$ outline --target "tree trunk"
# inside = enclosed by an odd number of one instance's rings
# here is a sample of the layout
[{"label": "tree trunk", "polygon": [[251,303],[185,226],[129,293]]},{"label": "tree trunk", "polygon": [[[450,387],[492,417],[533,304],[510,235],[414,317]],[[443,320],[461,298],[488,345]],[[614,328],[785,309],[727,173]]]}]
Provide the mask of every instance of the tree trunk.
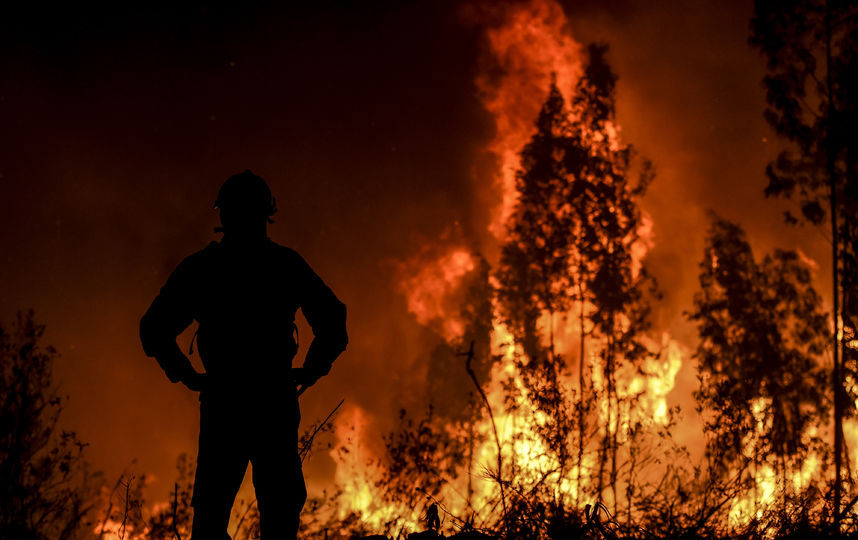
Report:
[{"label": "tree trunk", "polygon": [[576,506],[577,508],[581,495],[581,480],[583,463],[584,443],[585,421],[585,388],[584,383],[585,347],[584,320],[584,303],[583,288],[580,276],[578,282],[578,292],[580,304],[579,319],[579,333],[580,337],[579,356],[579,384],[578,445],[576,489]]},{"label": "tree trunk", "polygon": [[836,110],[833,98],[831,63],[831,19],[829,3],[825,1],[826,61],[826,77],[829,127],[826,132],[826,162],[829,179],[831,224],[832,234],[832,284],[834,336],[832,382],[834,397],[834,463],[835,467],[833,516],[836,533],[840,533],[841,479],[843,436],[843,406],[841,397],[842,389],[840,322],[841,324],[839,290],[839,244],[837,214],[837,185],[835,171],[835,159],[831,131],[831,126]]},{"label": "tree trunk", "polygon": [[609,364],[610,368],[609,381],[609,425],[612,425],[610,442],[611,462],[610,481],[613,498],[613,512],[616,516],[618,507],[617,492],[617,432],[619,428],[619,405],[616,386],[615,370],[616,364],[614,355],[613,328],[613,321],[611,327],[611,336],[609,339]]},{"label": "tree trunk", "polygon": [[605,432],[600,446],[599,453],[598,493],[598,502],[602,502],[604,487],[604,473],[606,464],[608,447],[610,432],[610,402],[609,393],[607,390],[607,378],[608,368],[607,364],[608,360],[607,351],[606,347],[602,354],[602,371],[606,389],[603,396],[607,401],[608,417],[605,422]]}]

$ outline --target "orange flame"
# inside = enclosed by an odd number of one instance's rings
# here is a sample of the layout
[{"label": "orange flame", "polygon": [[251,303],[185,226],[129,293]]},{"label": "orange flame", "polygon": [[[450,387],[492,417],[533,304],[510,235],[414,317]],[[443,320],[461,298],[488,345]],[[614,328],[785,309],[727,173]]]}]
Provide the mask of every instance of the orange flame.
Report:
[{"label": "orange flame", "polygon": [[505,225],[516,203],[515,172],[519,166],[519,153],[535,131],[534,122],[548,93],[552,74],[556,77],[557,85],[567,100],[582,72],[581,47],[568,31],[568,21],[561,6],[552,0],[535,0],[528,3],[508,7],[502,24],[486,33],[492,55],[502,73],[498,78],[486,74],[479,76],[476,82],[483,105],[493,116],[496,124],[496,135],[487,148],[499,161],[499,167],[490,180],[492,188],[501,195],[487,228],[498,240],[506,236]]},{"label": "orange flame", "polygon": [[447,250],[436,259],[427,261],[421,255],[401,264],[399,288],[406,296],[408,311],[415,315],[419,323],[432,328],[448,342],[454,342],[462,337],[464,330],[464,324],[458,315],[456,308],[463,278],[476,267],[475,260],[469,251],[463,248],[455,247]]}]

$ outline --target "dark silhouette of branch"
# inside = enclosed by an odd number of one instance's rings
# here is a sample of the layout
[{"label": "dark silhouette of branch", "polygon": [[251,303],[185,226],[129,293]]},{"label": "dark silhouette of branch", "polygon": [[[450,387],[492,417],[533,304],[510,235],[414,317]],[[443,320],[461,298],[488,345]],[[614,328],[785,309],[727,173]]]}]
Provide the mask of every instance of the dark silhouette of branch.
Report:
[{"label": "dark silhouette of branch", "polygon": [[344,402],[343,398],[338,404],[317,427],[313,431],[299,452],[299,456],[301,457],[302,464],[309,453],[315,437],[322,428],[326,425],[328,421],[336,412]]},{"label": "dark silhouette of branch", "polygon": [[459,356],[466,356],[465,368],[481,397],[485,405],[490,418],[497,449],[497,460],[498,482],[500,490],[502,506],[506,516],[507,510],[502,469],[502,456],[501,445],[492,409],[487,397],[480,384],[474,371],[471,366],[474,356],[474,340],[470,342],[469,350],[465,353],[459,353]]}]

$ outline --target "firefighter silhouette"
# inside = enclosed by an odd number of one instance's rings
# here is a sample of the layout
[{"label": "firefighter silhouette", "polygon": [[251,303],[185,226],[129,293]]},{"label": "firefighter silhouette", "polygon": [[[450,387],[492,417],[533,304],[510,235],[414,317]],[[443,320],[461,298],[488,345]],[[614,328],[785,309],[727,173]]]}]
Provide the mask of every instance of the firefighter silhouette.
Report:
[{"label": "firefighter silhouette", "polygon": [[[297,446],[299,418],[298,387],[307,388],[328,373],[334,360],[347,348],[346,308],[298,253],[267,238],[267,227],[277,207],[265,180],[247,171],[229,178],[220,189],[214,206],[220,211],[222,239],[185,258],[173,272],[139,323],[144,352],[157,360],[169,379],[200,393],[200,428],[198,458],[192,503],[194,509],[193,540],[226,540],[230,512],[249,462],[252,466],[252,478],[258,505],[262,540],[296,537],[300,512],[307,497]],[[315,334],[302,367],[292,370],[292,361],[297,352],[295,316],[299,308]],[[206,372],[198,374],[175,340],[195,319],[198,323],[196,345]]]}]

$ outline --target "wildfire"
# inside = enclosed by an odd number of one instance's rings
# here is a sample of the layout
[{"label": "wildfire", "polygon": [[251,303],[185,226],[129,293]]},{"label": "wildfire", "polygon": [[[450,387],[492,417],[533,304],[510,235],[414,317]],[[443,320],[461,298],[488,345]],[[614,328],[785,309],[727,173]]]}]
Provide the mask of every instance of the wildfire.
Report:
[{"label": "wildfire", "polygon": [[[579,463],[564,462],[539,433],[551,420],[535,404],[516,363],[524,352],[500,319],[494,305],[490,351],[495,360],[483,389],[485,398],[480,416],[471,428],[477,445],[472,451],[470,467],[461,467],[446,481],[437,496],[452,515],[468,516],[477,521],[489,519],[496,507],[498,483],[513,474],[519,482],[543,483],[553,486],[555,499],[570,505],[577,504],[583,485],[593,481],[585,475],[596,468],[596,458],[592,447]],[[501,25],[487,31],[487,43],[502,75],[480,75],[476,82],[483,104],[495,119],[496,134],[486,150],[496,157],[497,167],[489,177],[477,179],[499,195],[488,228],[498,243],[506,237],[506,224],[517,201],[515,182],[520,152],[534,132],[534,121],[554,79],[561,92],[571,92],[582,73],[581,47],[570,34],[563,10],[557,3],[544,0],[506,7]],[[399,264],[399,288],[405,295],[408,309],[420,323],[433,329],[447,342],[456,347],[463,336],[464,324],[459,315],[463,281],[476,269],[475,257],[467,247],[440,244],[425,246],[419,254]],[[357,408],[336,432],[339,446],[354,450],[332,453],[337,464],[336,482],[343,491],[341,514],[358,510],[366,522],[379,526],[396,516],[414,528],[418,527],[419,509],[378,505],[381,471],[375,464],[378,459],[359,447],[367,429],[363,413]],[[648,360],[640,372],[621,374],[621,395],[638,397],[637,420],[664,425],[668,423],[667,399],[682,361],[680,346],[666,332],[648,344],[662,353]],[[580,335],[574,322],[581,307],[578,303],[565,313],[544,314],[539,323],[544,341],[551,333],[556,353],[570,357],[577,353]],[[645,256],[654,244],[652,219],[644,214],[632,251],[632,274],[638,276]],[[574,407],[573,388],[579,391],[575,370],[565,370],[563,383],[571,391],[566,397],[568,407]],[[609,125],[610,146],[619,147],[619,126]],[[592,347],[584,363],[589,369],[601,362]],[[622,425],[615,420],[611,430],[626,433],[631,427],[627,416]],[[608,413],[606,402],[596,404],[602,426]],[[603,381],[593,380],[597,392],[603,393]],[[486,252],[493,252],[492,246],[484,246]]]},{"label": "wildfire", "polygon": [[[554,502],[565,508],[582,508],[585,503],[601,501],[632,514],[633,476],[641,446],[660,444],[640,433],[665,433],[677,419],[669,400],[687,352],[666,330],[656,329],[641,340],[646,352],[640,364],[623,363],[609,376],[605,367],[609,336],[595,334],[593,322],[584,323],[585,315],[598,311],[584,296],[568,295],[576,300],[562,310],[542,312],[535,326],[542,346],[550,351],[550,361],[564,365],[557,371],[559,394],[553,398],[559,410],[577,411],[577,440],[547,441],[553,418],[540,407],[532,386],[526,380],[527,355],[503,320],[497,297],[493,299],[489,351],[492,361],[488,376],[478,389],[477,414],[468,430],[451,422],[443,429],[472,441],[467,463],[448,473],[435,496],[452,518],[488,524],[504,499],[503,486],[514,485],[551,490]],[[494,157],[495,169],[477,179],[477,191],[492,193],[483,201],[489,206],[491,243],[470,250],[465,242],[440,241],[423,247],[418,254],[400,264],[398,286],[417,322],[434,330],[453,349],[462,348],[467,326],[461,315],[464,286],[478,268],[479,252],[493,254],[509,239],[508,225],[518,202],[516,179],[521,152],[535,132],[534,122],[554,82],[569,105],[572,92],[582,74],[582,48],[571,35],[562,6],[551,0],[536,0],[504,7],[500,24],[486,31],[486,41],[495,65],[475,80],[484,107],[495,118],[496,134],[485,150]],[[335,453],[337,485],[342,489],[341,514],[359,512],[363,521],[380,528],[395,518],[406,527],[419,528],[421,508],[399,508],[382,503],[380,458],[360,445],[367,434],[365,417],[358,408],[336,432],[339,445],[352,451]],[[780,492],[803,489],[820,474],[825,461],[813,454],[786,475],[782,466],[762,460],[755,463],[749,480],[754,489],[730,502],[728,518],[738,525],[761,517]],[[630,254],[632,279],[641,277],[647,255],[656,244],[653,217],[642,211],[635,232],[623,246]],[[748,453],[758,446],[767,429],[766,402],[754,403],[755,430],[743,440]],[[602,133],[590,134],[590,143],[615,150],[622,148],[620,125],[609,121]],[[614,448],[611,489],[603,486],[605,455]],[[620,314],[615,322],[620,335],[632,326],[631,315]],[[846,438],[854,449],[858,429],[847,423]],[[661,468],[646,473],[660,478],[671,465],[655,459]],[[498,278],[491,276],[488,288],[499,290]],[[617,469],[617,452],[626,461]],[[616,478],[620,468],[627,477]]]}]

